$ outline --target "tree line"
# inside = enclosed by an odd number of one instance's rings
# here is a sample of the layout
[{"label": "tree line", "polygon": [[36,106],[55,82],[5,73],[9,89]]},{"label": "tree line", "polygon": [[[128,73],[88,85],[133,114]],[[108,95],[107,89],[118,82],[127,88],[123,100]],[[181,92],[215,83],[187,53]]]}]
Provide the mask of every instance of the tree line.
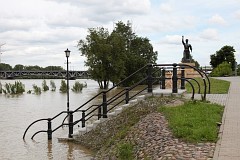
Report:
[{"label": "tree line", "polygon": [[41,67],[37,65],[31,66],[32,65],[27,66],[21,65],[23,64],[18,64],[13,67],[11,65],[3,63],[0,63],[0,71],[52,71],[59,70],[57,71],[62,70],[60,71],[65,70],[60,66],[53,66]]}]

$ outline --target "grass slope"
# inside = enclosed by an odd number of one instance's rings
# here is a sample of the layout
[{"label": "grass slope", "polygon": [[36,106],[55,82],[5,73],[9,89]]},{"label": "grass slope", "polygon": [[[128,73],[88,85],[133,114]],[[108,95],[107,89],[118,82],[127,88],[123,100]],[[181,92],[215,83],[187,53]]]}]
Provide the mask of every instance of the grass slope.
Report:
[{"label": "grass slope", "polygon": [[180,138],[188,142],[196,143],[199,142],[216,142],[217,140],[218,131],[217,122],[221,122],[221,118],[223,113],[224,108],[220,105],[197,101],[190,101],[188,102],[187,102],[183,105],[176,107],[159,107],[159,111],[163,113],[167,118],[169,122],[169,126],[172,130],[174,135],[178,138]]},{"label": "grass slope", "polygon": [[[214,94],[227,94],[229,89],[230,83],[229,81],[221,80],[213,78],[209,78],[210,80],[210,88],[211,92],[209,93]],[[199,82],[200,86],[200,91],[202,95],[204,91],[204,83],[202,79],[203,78],[194,78]],[[192,80],[191,81],[191,82],[193,85],[195,89],[195,93],[199,92],[198,91],[198,86],[196,82]],[[187,93],[192,93],[192,89],[189,83],[187,83],[186,86]],[[206,78],[207,88],[207,93],[208,91],[208,82]]]}]

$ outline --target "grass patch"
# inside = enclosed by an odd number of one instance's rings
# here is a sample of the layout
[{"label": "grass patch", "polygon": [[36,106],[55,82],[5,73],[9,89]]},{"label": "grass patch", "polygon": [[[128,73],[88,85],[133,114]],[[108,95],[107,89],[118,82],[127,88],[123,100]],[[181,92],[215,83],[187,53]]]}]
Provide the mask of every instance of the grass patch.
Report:
[{"label": "grass patch", "polygon": [[133,145],[129,143],[121,143],[117,146],[118,154],[118,158],[121,160],[125,160],[129,159],[127,160],[132,160],[134,159],[133,156],[134,158],[133,153]]},{"label": "grass patch", "polygon": [[[229,89],[230,83],[229,81],[221,80],[213,78],[209,78],[210,80],[210,84],[211,84],[210,88],[211,92],[209,93],[214,94],[227,94]],[[200,86],[200,93],[203,94],[204,92],[204,83],[202,79],[203,78],[194,78],[199,82]],[[192,80],[191,81],[192,85],[193,84],[195,91],[195,93],[198,93],[198,86],[196,82]],[[189,83],[186,83],[186,87],[187,93],[192,93],[192,89]],[[207,90],[208,93],[208,82],[206,78]]]},{"label": "grass patch", "polygon": [[174,135],[178,138],[180,138],[188,142],[196,143],[199,142],[216,142],[218,138],[218,127],[216,123],[217,122],[221,122],[222,115],[223,113],[224,107],[221,106],[217,104],[212,104],[204,102],[196,101],[190,101],[188,102],[187,102],[183,105],[176,107],[159,107],[159,111],[163,113],[167,118],[169,122],[169,125],[172,130]]}]

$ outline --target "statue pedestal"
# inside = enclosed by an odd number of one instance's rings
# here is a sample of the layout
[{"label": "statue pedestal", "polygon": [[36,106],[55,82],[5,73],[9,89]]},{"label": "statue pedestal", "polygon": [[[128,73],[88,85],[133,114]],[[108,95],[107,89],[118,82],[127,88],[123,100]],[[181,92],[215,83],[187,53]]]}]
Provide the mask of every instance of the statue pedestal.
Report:
[{"label": "statue pedestal", "polygon": [[[201,75],[196,71],[192,68],[186,66],[185,69],[185,78],[190,78],[201,77]],[[181,63],[179,64],[184,64],[195,67],[195,63]]]}]

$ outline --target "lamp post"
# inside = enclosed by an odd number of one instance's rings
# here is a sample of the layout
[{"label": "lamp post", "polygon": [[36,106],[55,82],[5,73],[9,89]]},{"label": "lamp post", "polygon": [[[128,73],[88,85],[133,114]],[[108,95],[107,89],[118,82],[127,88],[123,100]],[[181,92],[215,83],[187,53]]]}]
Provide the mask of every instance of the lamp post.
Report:
[{"label": "lamp post", "polygon": [[70,52],[72,51],[68,50],[68,47],[67,50],[65,52],[67,60],[67,110],[69,113],[69,76],[68,63],[68,59],[70,55]]}]

